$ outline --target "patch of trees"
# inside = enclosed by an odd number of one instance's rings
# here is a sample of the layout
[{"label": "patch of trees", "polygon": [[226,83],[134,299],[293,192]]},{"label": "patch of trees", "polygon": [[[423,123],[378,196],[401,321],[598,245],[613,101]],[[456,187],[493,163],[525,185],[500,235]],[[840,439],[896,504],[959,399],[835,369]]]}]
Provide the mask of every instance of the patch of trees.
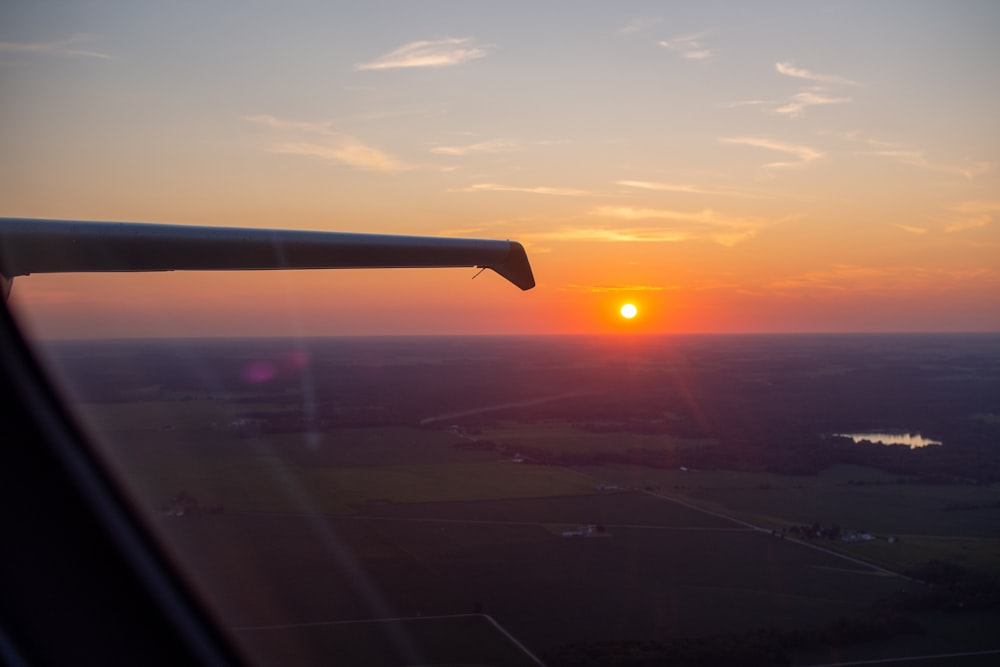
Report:
[{"label": "patch of trees", "polygon": [[620,640],[571,644],[549,652],[542,658],[551,667],[643,667],[680,666],[687,667],[743,665],[782,666],[791,664],[790,651],[825,648],[832,649],[848,645],[881,641],[900,636],[925,634],[924,628],[910,618],[891,611],[886,611],[869,616],[840,619],[817,629],[793,630],[764,629],[745,633],[724,634],[695,638],[678,638],[646,641]]},{"label": "patch of trees", "polygon": [[[626,350],[597,338],[442,339],[266,341],[155,341],[55,344],[51,352],[73,395],[85,401],[122,402],[174,396],[227,396],[288,406],[287,414],[267,413],[269,432],[325,430],[343,427],[411,426],[438,415],[477,411],[430,427],[458,423],[467,428],[492,424],[502,420],[563,422],[597,433],[662,434],[713,441],[717,446],[689,450],[682,459],[665,463],[655,453],[629,452],[625,458],[646,465],[814,474],[835,463],[865,465],[936,484],[972,479],[981,483],[1000,482],[1000,423],[971,416],[995,413],[1000,376],[997,336],[783,336],[651,338]],[[911,429],[944,442],[943,446],[916,449],[860,443],[821,434],[875,429],[887,426]],[[249,380],[245,371],[251,363],[266,363],[272,372],[267,378]],[[301,406],[306,395],[315,409],[305,415]],[[289,350],[298,350],[301,363],[290,362]],[[562,463],[586,464],[563,454]]]},{"label": "patch of trees", "polygon": [[994,502],[968,502],[951,504],[945,507],[945,511],[963,511],[987,509],[995,509],[1000,508],[1000,501]]},{"label": "patch of trees", "polygon": [[271,412],[247,413],[241,416],[245,418],[257,418],[261,420],[260,432],[272,434],[308,432],[325,432],[340,428],[371,428],[397,426],[410,426],[411,422],[398,416],[383,406],[367,406],[346,408],[326,406],[319,406],[313,413],[306,413],[300,409],[284,412]]},{"label": "patch of trees", "polygon": [[807,539],[816,538],[834,540],[840,539],[842,532],[841,527],[837,524],[833,524],[829,526],[824,526],[818,522],[814,522],[811,526],[791,526],[787,528],[787,534]]}]

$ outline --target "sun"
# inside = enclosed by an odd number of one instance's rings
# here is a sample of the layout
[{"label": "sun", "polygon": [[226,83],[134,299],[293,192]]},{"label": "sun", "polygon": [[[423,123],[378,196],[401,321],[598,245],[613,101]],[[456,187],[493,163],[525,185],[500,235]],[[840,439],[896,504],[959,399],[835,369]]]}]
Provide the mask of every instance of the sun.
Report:
[{"label": "sun", "polygon": [[621,316],[627,319],[631,319],[635,317],[638,313],[638,309],[635,305],[630,303],[627,303],[621,306],[620,311]]}]

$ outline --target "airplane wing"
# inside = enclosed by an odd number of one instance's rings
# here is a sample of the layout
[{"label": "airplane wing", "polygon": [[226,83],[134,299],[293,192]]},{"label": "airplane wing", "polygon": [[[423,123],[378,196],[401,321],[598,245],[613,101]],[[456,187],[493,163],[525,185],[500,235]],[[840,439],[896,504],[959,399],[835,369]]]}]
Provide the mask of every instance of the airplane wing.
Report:
[{"label": "airplane wing", "polygon": [[100,222],[15,218],[0,218],[0,272],[8,289],[13,277],[33,273],[199,270],[247,270],[276,269],[460,267],[489,268],[525,291],[536,285],[523,245],[514,241],[310,231],[191,226],[122,222]]}]

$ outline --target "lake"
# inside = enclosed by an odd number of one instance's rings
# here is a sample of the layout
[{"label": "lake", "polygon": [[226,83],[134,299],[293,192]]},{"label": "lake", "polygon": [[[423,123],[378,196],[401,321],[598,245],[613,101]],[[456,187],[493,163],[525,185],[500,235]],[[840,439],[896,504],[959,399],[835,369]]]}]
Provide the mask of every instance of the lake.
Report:
[{"label": "lake", "polygon": [[941,441],[934,440],[924,437],[919,434],[901,433],[868,432],[866,433],[837,433],[836,436],[851,438],[856,444],[865,441],[886,445],[898,445],[900,444],[909,446],[911,449],[934,445],[943,445]]}]

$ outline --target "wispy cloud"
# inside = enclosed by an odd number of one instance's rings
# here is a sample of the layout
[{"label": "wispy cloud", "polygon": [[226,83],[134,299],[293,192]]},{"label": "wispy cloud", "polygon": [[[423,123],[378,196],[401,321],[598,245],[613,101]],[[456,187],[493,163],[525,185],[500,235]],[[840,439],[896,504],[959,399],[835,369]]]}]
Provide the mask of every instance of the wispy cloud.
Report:
[{"label": "wispy cloud", "polygon": [[[475,223],[456,227],[451,227],[440,230],[440,234],[444,236],[471,236],[522,238],[525,230],[538,229],[550,224],[560,224],[568,222],[571,218],[563,218],[551,216],[552,215],[526,215],[500,218],[489,221],[479,221]],[[533,252],[537,251],[533,248]]]},{"label": "wispy cloud", "polygon": [[393,119],[410,116],[416,116],[439,115],[445,110],[445,105],[441,104],[420,104],[400,108],[382,109],[378,109],[362,112],[348,117],[344,120],[354,120],[367,121]]},{"label": "wispy cloud", "polygon": [[675,37],[669,40],[662,40],[658,42],[659,45],[679,55],[681,58],[691,60],[704,60],[710,58],[715,55],[715,51],[706,47],[702,40],[707,36],[707,32],[692,34]]},{"label": "wispy cloud", "polygon": [[400,171],[408,167],[395,158],[374,147],[368,146],[352,138],[345,137],[340,140],[327,143],[293,142],[278,143],[273,150],[278,153],[314,157],[343,164],[354,168],[382,172],[391,172]]},{"label": "wispy cloud", "polygon": [[484,154],[508,152],[515,150],[519,147],[516,142],[504,140],[493,140],[458,146],[438,146],[431,149],[431,153],[454,156],[462,156],[472,154]]},{"label": "wispy cloud", "polygon": [[857,86],[862,85],[857,82],[843,76],[832,74],[824,74],[818,73],[802,68],[798,68],[788,61],[776,63],[775,68],[778,73],[791,77],[830,84]]},{"label": "wispy cloud", "polygon": [[966,201],[954,206],[955,213],[950,219],[944,231],[951,233],[980,228],[988,226],[1000,218],[1000,201]]},{"label": "wispy cloud", "polygon": [[847,295],[908,292],[939,293],[972,287],[982,289],[992,284],[1000,284],[1000,271],[984,268],[973,268],[958,270],[932,268],[921,266],[902,266],[892,267],[837,264],[829,268],[812,271],[774,281],[766,287],[771,293],[785,291],[791,293],[802,291]]},{"label": "wispy cloud", "polygon": [[630,242],[678,242],[690,240],[695,237],[688,232],[675,230],[651,228],[632,228],[580,227],[567,227],[546,232],[534,233],[530,237],[546,240],[569,241]]},{"label": "wispy cloud", "polygon": [[266,114],[261,114],[257,115],[246,115],[242,117],[243,120],[274,129],[287,130],[293,130],[311,133],[328,134],[333,132],[334,121],[295,121],[282,119]]},{"label": "wispy cloud", "polygon": [[641,292],[649,292],[672,291],[680,288],[675,285],[591,285],[569,284],[558,288],[559,291],[577,291],[593,293],[617,293],[626,292],[630,293]]},{"label": "wispy cloud", "polygon": [[982,161],[973,162],[962,165],[943,163],[930,160],[926,155],[925,151],[896,141],[890,141],[866,136],[859,131],[850,131],[836,134],[842,139],[851,142],[864,144],[876,150],[861,151],[857,154],[868,155],[892,159],[899,163],[917,167],[936,172],[961,176],[967,179],[972,179],[985,173],[991,172],[995,167],[993,163]]},{"label": "wispy cloud", "polygon": [[763,100],[756,99],[752,100],[743,100],[734,102],[724,103],[719,106],[726,108],[734,108],[744,106],[768,106],[776,104],[774,100]]},{"label": "wispy cloud", "polygon": [[693,185],[631,180],[620,180],[615,183],[625,187],[646,190],[664,192],[699,194],[719,196],[731,196],[757,198],[764,196],[758,194],[736,189],[697,186]]},{"label": "wispy cloud", "polygon": [[646,30],[660,23],[663,19],[656,17],[643,17],[634,19],[617,30],[615,34],[622,35],[627,35],[632,34]]},{"label": "wispy cloud", "polygon": [[112,59],[110,55],[95,51],[77,48],[77,45],[91,41],[96,38],[90,34],[77,33],[66,39],[52,42],[0,42],[0,53],[50,54],[103,59]]},{"label": "wispy cloud", "polygon": [[814,88],[810,90],[804,90],[794,94],[782,105],[775,109],[776,113],[785,114],[794,117],[800,116],[808,107],[824,105],[843,104],[852,102],[852,99],[848,97],[832,97],[826,94],[823,88]]},{"label": "wispy cloud", "polygon": [[477,183],[464,188],[450,189],[449,192],[508,192],[575,197],[583,197],[600,196],[596,193],[578,189],[541,186],[528,187],[520,186],[513,186],[494,183]]},{"label": "wispy cloud", "polygon": [[772,162],[765,165],[770,168],[796,168],[803,167],[811,162],[824,157],[824,153],[810,147],[786,143],[766,138],[750,137],[719,137],[718,142],[746,145],[790,154],[796,156],[799,160]]},{"label": "wispy cloud", "polygon": [[922,235],[926,234],[927,230],[926,228],[909,225],[901,224],[893,224],[892,226],[901,230],[907,233],[915,235]]},{"label": "wispy cloud", "polygon": [[901,163],[943,173],[958,175],[971,179],[991,170],[992,166],[989,162],[978,162],[966,166],[938,163],[930,161],[922,150],[909,149],[874,150],[867,154],[891,158]]},{"label": "wispy cloud", "polygon": [[615,206],[605,206],[594,210],[592,214],[626,220],[661,219],[680,221],[709,223],[713,222],[715,215],[711,210],[706,210],[691,212],[649,208],[645,207]]},{"label": "wispy cloud", "polygon": [[269,114],[243,116],[242,120],[276,130],[283,134],[295,138],[282,140],[272,146],[271,150],[276,153],[317,158],[327,161],[339,163],[353,168],[386,173],[404,170],[410,167],[384,151],[366,144],[358,138],[333,130],[334,121],[299,121],[280,119]]},{"label": "wispy cloud", "polygon": [[608,241],[619,242],[675,242],[699,240],[712,242],[729,247],[752,238],[763,228],[772,222],[761,219],[730,216],[708,209],[697,211],[683,211],[627,206],[603,206],[590,211],[592,216],[622,221],[629,224],[574,226],[568,226],[544,235],[547,239]]},{"label": "wispy cloud", "polygon": [[448,38],[434,41],[417,41],[406,44],[369,62],[356,65],[356,70],[376,70],[427,67],[445,67],[457,65],[486,56],[488,52],[488,47],[478,45],[473,38]]},{"label": "wispy cloud", "polygon": [[803,115],[808,108],[817,106],[847,104],[853,101],[850,97],[833,94],[830,90],[830,86],[837,85],[860,86],[861,84],[845,77],[831,74],[823,74],[796,67],[788,62],[780,62],[775,65],[776,70],[784,75],[803,80],[816,82],[812,85],[806,86],[783,100],[773,100],[755,99],[733,102],[725,105],[729,107],[750,106],[761,106],[772,112],[795,118]]},{"label": "wispy cloud", "polygon": [[853,102],[852,98],[848,97],[830,95],[825,87],[819,86],[810,86],[795,93],[781,101],[756,99],[752,100],[744,100],[728,103],[723,106],[730,108],[746,106],[754,106],[763,107],[770,111],[791,117],[801,117],[809,107],[826,105],[845,104]]},{"label": "wispy cloud", "polygon": [[[506,219],[486,228],[480,227],[473,231],[477,233],[487,232],[491,235],[507,234],[532,244],[532,253],[544,248],[546,242],[674,243],[689,241],[715,243],[729,247],[752,238],[758,231],[770,225],[785,222],[790,218],[776,219],[738,218],[710,210],[689,212],[635,207],[598,207],[589,211],[589,222],[577,214],[554,220],[549,216]],[[636,285],[627,289],[640,290]]]}]

